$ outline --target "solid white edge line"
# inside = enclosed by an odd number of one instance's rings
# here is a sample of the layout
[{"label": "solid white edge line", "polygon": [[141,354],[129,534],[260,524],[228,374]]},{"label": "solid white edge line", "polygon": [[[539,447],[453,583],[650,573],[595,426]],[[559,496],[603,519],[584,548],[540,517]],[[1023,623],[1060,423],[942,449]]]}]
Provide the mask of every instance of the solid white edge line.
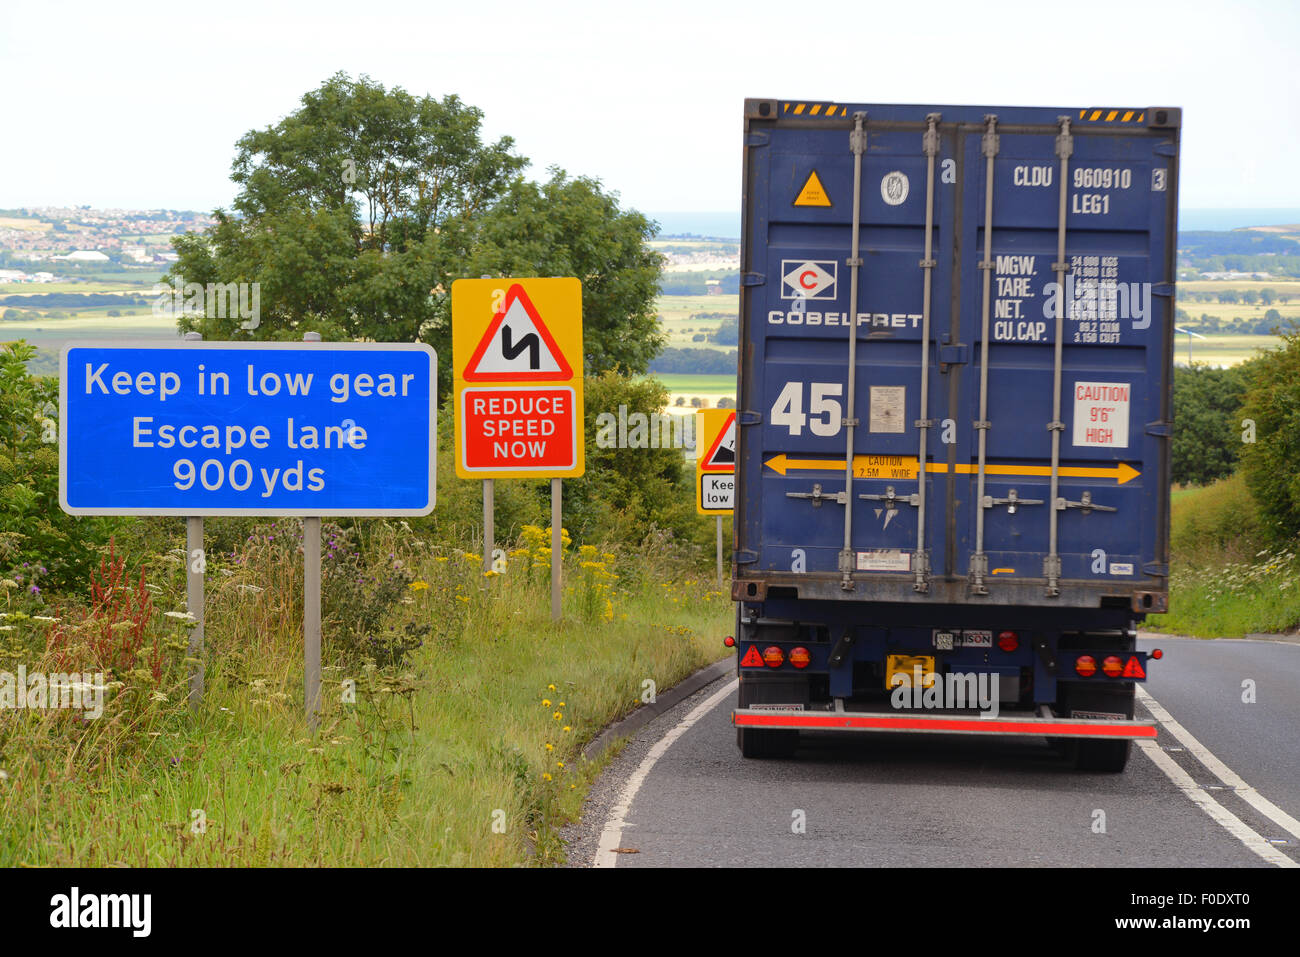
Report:
[{"label": "solid white edge line", "polygon": [[620,845],[622,834],[631,805],[642,785],[655,764],[675,741],[695,724],[721,700],[735,691],[738,685],[738,679],[733,679],[698,705],[654,745],[624,785],[617,801],[611,809],[604,828],[592,863],[592,867],[616,867],[618,855],[613,853]]},{"label": "solid white edge line", "polygon": [[1300,838],[1300,821],[1283,810],[1264,797],[1212,753],[1170,715],[1166,709],[1139,685],[1137,689],[1138,698],[1152,714],[1190,753],[1227,786],[1234,789],[1235,793],[1264,816],[1296,838]]},{"label": "solid white edge line", "polygon": [[1285,868],[1300,868],[1300,864],[1279,851],[1265,839],[1211,797],[1192,779],[1190,775],[1156,744],[1149,740],[1141,740],[1136,743],[1153,762],[1189,799],[1252,851],[1274,866]]}]

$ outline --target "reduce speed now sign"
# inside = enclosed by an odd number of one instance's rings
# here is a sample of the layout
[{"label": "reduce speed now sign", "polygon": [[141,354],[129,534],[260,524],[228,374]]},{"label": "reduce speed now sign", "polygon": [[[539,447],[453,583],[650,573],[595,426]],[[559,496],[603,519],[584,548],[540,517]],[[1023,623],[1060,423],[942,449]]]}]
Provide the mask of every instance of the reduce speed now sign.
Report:
[{"label": "reduce speed now sign", "polygon": [[461,478],[578,477],[584,472],[581,283],[576,278],[506,279],[457,280],[452,287],[456,473]]}]

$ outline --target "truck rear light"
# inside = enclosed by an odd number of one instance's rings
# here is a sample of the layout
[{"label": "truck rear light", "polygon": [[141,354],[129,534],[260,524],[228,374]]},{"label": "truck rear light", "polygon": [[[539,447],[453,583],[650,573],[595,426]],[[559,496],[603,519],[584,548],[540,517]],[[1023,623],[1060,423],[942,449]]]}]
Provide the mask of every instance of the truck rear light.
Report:
[{"label": "truck rear light", "polygon": [[1150,657],[1158,660],[1163,657],[1163,653],[1161,649],[1157,648],[1152,650]]},{"label": "truck rear light", "polygon": [[1017,634],[1012,631],[1002,631],[998,637],[998,645],[1001,650],[1008,653],[1013,652],[1018,648],[1019,643]]},{"label": "truck rear light", "polygon": [[1089,655],[1082,655],[1075,661],[1075,669],[1078,674],[1083,677],[1090,677],[1096,673],[1097,667],[1095,659]]},{"label": "truck rear light", "polygon": [[765,664],[771,668],[779,668],[784,662],[784,654],[781,648],[777,646],[770,646],[763,650],[763,659]]},{"label": "truck rear light", "polygon": [[1108,677],[1118,677],[1123,673],[1124,665],[1120,658],[1112,655],[1105,658],[1102,663],[1102,669]]},{"label": "truck rear light", "polygon": [[729,647],[735,647],[735,640],[733,636],[727,635],[723,640],[724,646]]},{"label": "truck rear light", "polygon": [[798,669],[806,668],[811,663],[811,656],[807,648],[801,646],[797,646],[790,651],[789,658],[789,663],[794,667]]}]

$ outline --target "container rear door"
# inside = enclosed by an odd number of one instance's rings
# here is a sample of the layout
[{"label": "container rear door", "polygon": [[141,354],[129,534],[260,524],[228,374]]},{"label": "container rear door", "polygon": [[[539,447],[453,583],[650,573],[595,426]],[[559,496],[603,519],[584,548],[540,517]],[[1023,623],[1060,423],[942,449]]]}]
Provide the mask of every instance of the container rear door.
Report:
[{"label": "container rear door", "polygon": [[[1094,607],[1165,588],[1173,247],[1176,201],[1177,111],[1164,111],[1159,127],[1141,111],[818,105],[752,101],[747,106],[745,249],[742,254],[741,422],[737,535],[738,578],[793,586],[801,597],[1008,602]],[[851,314],[854,164],[849,135],[857,112],[865,113],[866,148],[861,159],[856,324]],[[857,327],[855,442],[847,449],[848,335]],[[845,465],[853,460],[850,572],[844,569]],[[925,139],[936,114],[932,184]],[[928,368],[926,403],[921,402],[923,354]],[[1061,341],[1058,373],[1056,328],[1060,309]],[[925,344],[927,282],[929,338]]]}]

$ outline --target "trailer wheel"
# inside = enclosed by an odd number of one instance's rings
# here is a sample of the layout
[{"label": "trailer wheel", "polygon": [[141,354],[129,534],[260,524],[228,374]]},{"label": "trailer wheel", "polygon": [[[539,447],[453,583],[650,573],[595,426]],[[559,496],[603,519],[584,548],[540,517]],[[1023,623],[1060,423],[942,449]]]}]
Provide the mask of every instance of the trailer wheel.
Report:
[{"label": "trailer wheel", "polygon": [[1132,742],[1128,740],[1120,741],[1079,740],[1075,759],[1075,766],[1077,770],[1110,773],[1124,772],[1131,750]]},{"label": "trailer wheel", "polygon": [[798,747],[798,731],[772,731],[750,728],[737,728],[737,743],[744,758],[764,759],[771,758],[790,758]]},{"label": "trailer wheel", "polygon": [[[1077,683],[1070,682],[1059,684],[1063,713],[1068,716],[1080,711],[1091,711],[1121,714],[1130,719],[1134,718],[1135,698],[1135,685],[1131,682],[1107,686],[1081,686]],[[1119,773],[1124,771],[1132,749],[1132,742],[1127,740],[1068,739],[1066,756],[1072,759],[1076,770],[1107,773]]]}]

